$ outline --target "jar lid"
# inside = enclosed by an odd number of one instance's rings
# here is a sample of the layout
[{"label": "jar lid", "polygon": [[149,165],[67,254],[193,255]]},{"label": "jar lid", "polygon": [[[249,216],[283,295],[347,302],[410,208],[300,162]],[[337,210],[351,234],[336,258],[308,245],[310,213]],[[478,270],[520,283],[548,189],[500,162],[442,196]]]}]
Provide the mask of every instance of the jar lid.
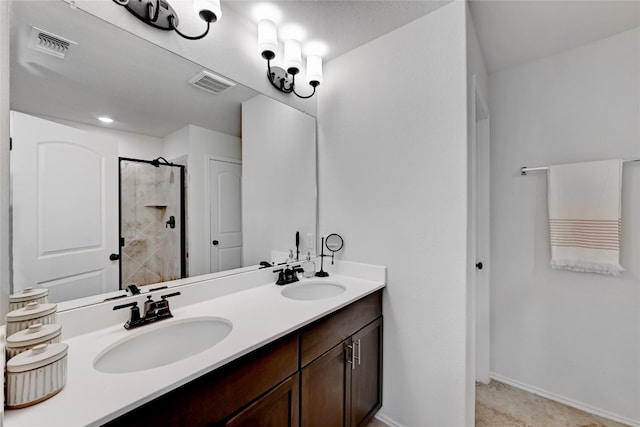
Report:
[{"label": "jar lid", "polygon": [[24,307],[7,313],[7,322],[12,322],[28,320],[48,315],[54,313],[56,310],[57,305],[48,303],[44,304],[35,301],[29,303]]},{"label": "jar lid", "polygon": [[64,343],[55,343],[53,344],[41,344],[36,346],[31,349],[21,353],[10,359],[7,363],[7,372],[23,372],[40,368],[55,362],[66,356],[68,348],[68,345]]},{"label": "jar lid", "polygon": [[35,289],[31,287],[27,287],[20,292],[18,292],[9,296],[9,302],[16,303],[44,297],[48,296],[48,289],[42,288]]},{"label": "jar lid", "polygon": [[37,323],[30,326],[26,329],[15,333],[7,337],[6,343],[7,347],[13,347],[13,348],[30,346],[43,341],[47,341],[55,337],[61,333],[61,326],[57,324],[52,324],[44,325],[41,323]]}]

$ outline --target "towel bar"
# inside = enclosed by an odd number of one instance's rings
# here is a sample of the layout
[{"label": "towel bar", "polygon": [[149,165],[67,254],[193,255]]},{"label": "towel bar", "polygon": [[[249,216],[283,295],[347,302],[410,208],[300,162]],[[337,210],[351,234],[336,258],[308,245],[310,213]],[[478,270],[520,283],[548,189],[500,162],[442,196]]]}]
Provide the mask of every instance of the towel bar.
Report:
[{"label": "towel bar", "polygon": [[[527,172],[531,172],[544,170],[548,170],[549,168],[548,166],[538,167],[528,167],[524,166],[520,168],[521,174],[522,175],[527,175]],[[632,159],[628,160],[623,160],[623,163],[627,163],[640,162],[640,159]]]}]

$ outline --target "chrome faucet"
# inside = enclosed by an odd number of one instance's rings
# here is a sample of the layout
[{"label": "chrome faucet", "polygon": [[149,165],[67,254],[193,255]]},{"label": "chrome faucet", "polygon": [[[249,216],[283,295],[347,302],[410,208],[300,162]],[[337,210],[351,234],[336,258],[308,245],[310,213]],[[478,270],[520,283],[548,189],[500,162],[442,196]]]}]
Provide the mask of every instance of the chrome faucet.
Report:
[{"label": "chrome faucet", "polygon": [[173,317],[170,311],[169,303],[167,298],[182,294],[179,292],[175,292],[173,293],[161,296],[161,300],[157,301],[153,301],[151,296],[147,296],[147,301],[144,302],[144,313],[142,317],[140,314],[140,310],[138,306],[138,302],[133,302],[125,304],[114,306],[112,310],[116,310],[131,307],[130,318],[124,325],[124,328],[128,330],[161,320]]}]

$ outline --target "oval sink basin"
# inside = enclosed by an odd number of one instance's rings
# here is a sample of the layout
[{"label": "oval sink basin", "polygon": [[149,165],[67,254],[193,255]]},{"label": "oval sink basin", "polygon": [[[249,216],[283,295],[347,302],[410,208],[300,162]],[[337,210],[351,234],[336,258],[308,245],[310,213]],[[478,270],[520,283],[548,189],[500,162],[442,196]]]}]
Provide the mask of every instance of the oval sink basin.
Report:
[{"label": "oval sink basin", "polygon": [[153,326],[143,326],[134,334],[117,342],[99,354],[93,364],[96,370],[106,373],[123,373],[147,370],[170,364],[200,353],[214,346],[228,336],[232,329],[232,324],[226,320],[217,318],[191,318],[171,322],[153,329],[145,331],[144,328]]},{"label": "oval sink basin", "polygon": [[313,300],[324,299],[336,296],[344,292],[346,288],[338,283],[326,282],[304,282],[299,284],[289,285],[282,290],[281,293],[286,298],[298,300]]}]

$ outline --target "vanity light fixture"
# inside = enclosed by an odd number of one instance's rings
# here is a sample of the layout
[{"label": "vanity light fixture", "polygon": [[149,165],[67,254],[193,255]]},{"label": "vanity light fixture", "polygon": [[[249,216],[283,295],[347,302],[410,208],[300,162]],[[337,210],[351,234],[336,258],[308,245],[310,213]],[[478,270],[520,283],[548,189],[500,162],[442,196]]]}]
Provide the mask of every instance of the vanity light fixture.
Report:
[{"label": "vanity light fixture", "polygon": [[208,34],[211,23],[215,23],[222,15],[220,3],[220,0],[193,0],[193,6],[194,10],[207,25],[206,30],[201,35],[195,36],[189,36],[181,32],[178,28],[179,22],[177,14],[167,0],[112,0],[117,4],[122,6],[139,19],[149,25],[162,30],[174,31],[183,38],[190,40],[197,40],[203,38]]},{"label": "vanity light fixture", "polygon": [[263,58],[267,60],[267,76],[269,81],[275,88],[284,93],[292,93],[299,97],[304,99],[312,97],[315,94],[317,86],[323,81],[322,68],[322,60],[320,56],[312,55],[307,56],[307,70],[306,79],[314,91],[309,95],[304,96],[297,93],[295,89],[295,80],[296,76],[300,71],[302,63],[301,52],[301,45],[299,41],[294,39],[289,39],[284,42],[284,53],[283,68],[271,65],[271,61],[275,58],[278,45],[275,22],[267,19],[262,19],[258,25],[258,40],[259,50]]}]

